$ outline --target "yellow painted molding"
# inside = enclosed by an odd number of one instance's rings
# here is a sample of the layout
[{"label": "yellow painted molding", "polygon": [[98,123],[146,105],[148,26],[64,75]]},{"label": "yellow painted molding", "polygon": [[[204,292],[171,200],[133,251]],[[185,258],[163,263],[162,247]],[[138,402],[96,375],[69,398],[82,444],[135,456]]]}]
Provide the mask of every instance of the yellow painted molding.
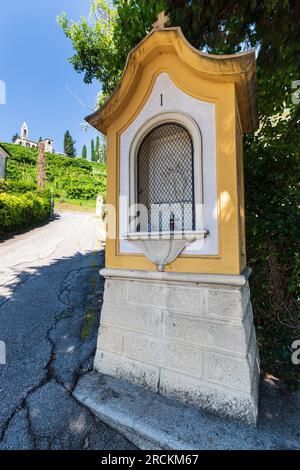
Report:
[{"label": "yellow painted molding", "polygon": [[124,110],[131,99],[142,77],[142,70],[160,53],[174,54],[179,57],[183,64],[201,78],[207,81],[224,82],[234,83],[243,132],[252,132],[258,127],[258,119],[256,103],[256,85],[255,50],[232,55],[217,55],[207,54],[197,50],[187,41],[179,27],[157,30],[152,30],[129,54],[120,82],[106,103],[98,110],[86,118],[87,122],[100,131],[106,134],[111,123],[115,120],[117,115]]}]

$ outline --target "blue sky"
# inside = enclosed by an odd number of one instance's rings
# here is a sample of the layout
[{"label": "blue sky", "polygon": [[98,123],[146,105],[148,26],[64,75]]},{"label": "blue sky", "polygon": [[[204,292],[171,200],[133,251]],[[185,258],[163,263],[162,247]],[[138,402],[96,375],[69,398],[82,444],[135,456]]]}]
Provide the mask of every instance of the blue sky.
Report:
[{"label": "blue sky", "polygon": [[[56,151],[63,151],[63,139],[64,133],[68,128],[76,142],[77,153],[81,154],[83,144],[90,145],[90,139],[98,134],[92,130],[85,132],[80,129],[86,115],[90,114],[95,102],[96,95],[100,88],[100,84],[96,82],[90,85],[84,84],[82,75],[76,73],[71,65],[66,59],[73,54],[71,42],[66,37],[56,22],[56,17],[62,10],[67,12],[68,16],[76,21],[81,15],[86,16],[89,9],[89,0],[10,0],[0,4],[0,81],[4,81],[6,86],[6,104],[0,104],[0,141],[10,142],[13,134],[20,131],[21,124],[26,121],[29,127],[29,138],[36,141],[40,136],[54,138],[54,146]],[[80,102],[85,101],[86,106]]]}]

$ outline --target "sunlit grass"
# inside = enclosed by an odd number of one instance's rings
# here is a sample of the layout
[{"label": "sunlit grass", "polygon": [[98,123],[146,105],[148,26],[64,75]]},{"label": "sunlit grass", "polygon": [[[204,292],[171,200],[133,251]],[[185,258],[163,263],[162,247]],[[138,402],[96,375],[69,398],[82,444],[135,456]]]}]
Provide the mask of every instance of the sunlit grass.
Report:
[{"label": "sunlit grass", "polygon": [[88,212],[95,213],[96,205],[96,200],[92,199],[92,200],[70,199],[59,198],[55,199],[55,208],[59,211],[73,211]]}]

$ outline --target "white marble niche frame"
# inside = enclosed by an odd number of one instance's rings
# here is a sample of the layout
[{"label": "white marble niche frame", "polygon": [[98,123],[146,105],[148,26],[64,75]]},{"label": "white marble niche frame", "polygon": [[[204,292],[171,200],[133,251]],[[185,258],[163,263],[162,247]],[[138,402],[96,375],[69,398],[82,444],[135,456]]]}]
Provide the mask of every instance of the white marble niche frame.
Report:
[{"label": "white marble niche frame", "polygon": [[123,132],[120,137],[120,196],[119,205],[120,211],[119,215],[120,241],[119,249],[121,254],[142,253],[133,242],[128,240],[129,228],[129,206],[136,201],[136,161],[138,148],[145,136],[153,129],[159,125],[168,122],[175,122],[185,127],[192,137],[194,149],[194,170],[195,208],[202,203],[202,217],[197,216],[196,210],[196,232],[205,229],[210,233],[204,240],[195,240],[184,249],[183,254],[218,255],[217,189],[216,184],[216,141],[215,104],[198,100],[186,94],[173,83],[168,74],[164,72],[157,77],[152,90],[146,103],[136,118]]}]

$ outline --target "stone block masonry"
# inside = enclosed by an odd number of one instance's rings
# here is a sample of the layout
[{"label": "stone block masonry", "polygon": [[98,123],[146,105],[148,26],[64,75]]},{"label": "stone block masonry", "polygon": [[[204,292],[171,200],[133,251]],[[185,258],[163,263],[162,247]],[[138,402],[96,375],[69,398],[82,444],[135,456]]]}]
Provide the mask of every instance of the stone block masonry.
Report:
[{"label": "stone block masonry", "polygon": [[259,363],[248,281],[248,274],[237,276],[188,274],[183,281],[178,275],[171,273],[154,273],[105,269],[101,272],[106,278],[105,291],[94,368],[98,371],[147,388],[162,394],[220,414],[237,418],[252,424],[256,422],[257,412],[259,373]]}]

